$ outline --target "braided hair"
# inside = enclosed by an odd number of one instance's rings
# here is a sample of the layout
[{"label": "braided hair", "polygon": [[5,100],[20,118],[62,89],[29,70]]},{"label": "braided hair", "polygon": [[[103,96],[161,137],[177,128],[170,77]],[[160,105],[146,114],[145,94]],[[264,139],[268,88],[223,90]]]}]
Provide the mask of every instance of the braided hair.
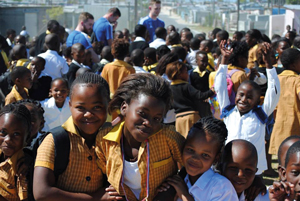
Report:
[{"label": "braided hair", "polygon": [[121,105],[124,101],[130,105],[131,100],[137,98],[141,94],[152,96],[158,99],[163,101],[166,105],[166,112],[170,108],[171,104],[172,97],[172,93],[170,88],[170,84],[164,79],[158,76],[148,73],[140,73],[136,74],[132,74],[126,77],[122,82],[119,87],[116,91],[109,105],[108,109],[110,114],[114,111],[120,109]]},{"label": "braided hair", "polygon": [[24,145],[26,141],[28,136],[30,135],[31,129],[31,115],[29,111],[26,107],[26,106],[18,104],[9,104],[5,106],[4,106],[0,112],[0,117],[4,115],[5,114],[12,114],[20,120],[26,127],[26,132],[24,135]]},{"label": "braided hair", "polygon": [[70,92],[70,98],[72,98],[73,91],[75,86],[80,84],[81,85],[85,85],[89,87],[96,85],[98,89],[99,93],[100,91],[104,97],[107,98],[108,102],[110,99],[110,93],[109,86],[105,79],[99,75],[91,72],[87,72],[77,77],[72,84]]},{"label": "braided hair", "polygon": [[228,132],[226,126],[223,121],[217,119],[213,117],[206,117],[202,118],[193,125],[188,134],[186,142],[188,139],[194,137],[196,133],[197,136],[200,130],[201,133],[206,133],[212,137],[219,142],[220,145],[219,150],[219,154],[222,150],[225,145],[226,138],[227,140]]},{"label": "braided hair", "polygon": [[229,59],[229,63],[235,66],[239,66],[239,57],[243,57],[248,58],[248,54],[249,48],[246,42],[235,42],[237,41],[233,42],[231,46],[233,49],[233,51]]}]

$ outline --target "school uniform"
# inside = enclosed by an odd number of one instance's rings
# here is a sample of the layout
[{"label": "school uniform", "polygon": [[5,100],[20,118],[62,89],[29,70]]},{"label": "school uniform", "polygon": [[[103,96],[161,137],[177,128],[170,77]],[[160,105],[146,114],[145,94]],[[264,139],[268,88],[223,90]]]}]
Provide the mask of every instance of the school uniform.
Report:
[{"label": "school uniform", "polygon": [[280,83],[280,87],[282,88],[279,101],[277,107],[276,118],[271,137],[270,144],[269,153],[273,154],[277,154],[279,147],[283,140],[292,135],[299,135],[300,125],[300,101],[298,95],[300,91],[300,79],[299,75],[295,72],[290,70],[284,70],[279,76]]},{"label": "school uniform", "polygon": [[35,100],[42,101],[49,97],[49,91],[51,87],[52,78],[50,76],[44,75],[42,72],[40,76],[35,83],[34,81],[31,89],[27,90],[29,91],[29,95],[31,99]]},{"label": "school uniform", "polygon": [[143,68],[144,70],[149,72],[153,74],[156,74],[156,67],[158,63],[157,62],[155,63],[147,66],[143,66]]},{"label": "school uniform", "polygon": [[236,71],[233,75],[232,73],[231,80],[233,84],[233,89],[236,94],[238,89],[238,88],[242,82],[246,81],[247,79],[248,81],[248,78],[245,72],[245,69],[229,64],[228,67],[228,73],[230,73],[230,71],[235,69],[239,71]]},{"label": "school uniform", "polygon": [[[23,100],[23,98],[16,89],[16,85],[14,85],[10,93],[6,96],[5,101],[5,105],[7,105],[11,103],[16,102],[20,100]],[[28,99],[29,97],[28,91],[25,87],[24,90],[26,92]]]},{"label": "school uniform", "polygon": [[182,80],[175,80],[171,82],[171,88],[174,100],[172,106],[175,110],[176,118],[176,128],[177,132],[178,132],[185,137],[186,137],[190,129],[200,118],[198,111],[197,112],[195,106],[197,103],[197,101],[203,101],[214,94],[214,92],[210,90],[206,91],[207,92],[202,92],[196,89],[190,84],[189,83]]},{"label": "school uniform", "polygon": [[112,62],[105,65],[102,71],[101,76],[108,82],[110,90],[111,96],[111,98],[119,86],[122,80],[129,75],[135,73],[135,69],[130,65],[124,61],[115,59],[116,60]]},{"label": "school uniform", "polygon": [[142,68],[144,67],[137,66],[133,66],[134,70],[135,68],[135,73],[150,73]]},{"label": "school uniform", "polygon": [[160,47],[162,45],[166,45],[166,41],[164,39],[160,38],[156,38],[154,41],[149,44],[149,47],[152,47],[156,49]]},{"label": "school uniform", "polygon": [[210,71],[211,72],[215,71],[214,66],[215,68],[214,58],[211,52],[209,52],[208,54],[207,52],[208,62],[209,64],[206,69]]},{"label": "school uniform", "polygon": [[53,128],[60,126],[66,121],[67,121],[71,114],[69,106],[69,97],[66,98],[64,102],[63,106],[60,110],[57,106],[56,107],[55,100],[52,96],[51,98],[47,99],[46,100],[41,102],[41,104],[45,112],[44,115],[45,123],[44,128],[43,130],[47,132]]},{"label": "school uniform", "polygon": [[200,50],[196,49],[198,50],[192,50],[191,48],[191,52],[187,54],[189,55],[186,56],[186,61],[194,68],[192,69],[198,68],[198,66],[196,62],[196,53]]},{"label": "school uniform", "polygon": [[258,48],[258,44],[254,45],[251,49],[250,47],[249,52],[248,61],[247,68],[251,68],[255,67],[255,63],[253,62],[257,61],[256,54],[256,52]]},{"label": "school uniform", "polygon": [[[191,72],[189,80],[190,78],[190,81],[191,85],[202,92],[205,92],[209,90],[209,78],[210,72],[207,70],[200,72],[199,68],[196,68]],[[198,101],[196,105],[195,104],[196,109],[201,117],[211,116],[212,115],[209,103],[202,101]]]},{"label": "school uniform", "polygon": [[114,127],[101,131],[96,140],[96,153],[99,159],[99,164],[103,173],[107,175],[108,181],[116,190],[121,195],[126,195],[127,200],[131,201],[142,200],[147,197],[147,200],[153,200],[157,189],[165,179],[177,173],[178,170],[177,165],[177,161],[182,165],[181,150],[183,145],[184,139],[180,134],[175,131],[174,126],[170,126],[162,125],[161,130],[151,136],[140,145],[138,156],[138,169],[141,177],[139,198],[137,198],[132,190],[124,181],[124,166],[125,161],[122,149],[122,134],[124,123],[124,121]]},{"label": "school uniform", "polygon": [[[16,201],[23,200],[27,199],[27,186],[26,177],[18,177],[16,176],[17,172],[17,164],[18,160],[24,156],[23,152],[24,151],[20,150],[11,157],[0,163],[0,195],[3,197],[7,200],[12,201]],[[0,151],[0,155],[2,155],[1,150]]]},{"label": "school uniform", "polygon": [[[95,145],[90,150],[85,141],[85,140],[79,133],[77,129],[74,124],[72,117],[71,117],[61,126],[69,133],[70,143],[70,147],[69,160],[68,165],[66,169],[63,173],[59,175],[56,185],[56,187],[65,191],[76,193],[92,193],[98,190],[103,184],[103,175],[99,167],[97,166],[95,150]],[[50,134],[45,137],[45,138],[37,150],[37,154],[36,158],[35,167],[44,167],[54,171],[55,150],[55,146],[53,136]]]},{"label": "school uniform", "polygon": [[131,54],[133,50],[138,49],[140,49],[144,51],[145,49],[149,47],[149,45],[145,40],[145,39],[139,36],[137,36],[135,40],[130,44],[129,49],[129,54]]},{"label": "school uniform", "polygon": [[[264,195],[259,194],[254,200],[255,201],[270,201],[269,196],[269,192],[267,191],[268,192]],[[243,191],[239,198],[239,201],[246,201],[246,200],[244,192]]]},{"label": "school uniform", "polygon": [[77,61],[73,60],[72,61],[72,62],[69,67],[69,69],[66,75],[68,82],[70,88],[72,84],[76,77],[76,73],[78,69],[83,67],[83,65],[79,64]]},{"label": "school uniform", "polygon": [[258,155],[258,163],[257,167],[258,169],[257,174],[261,174],[265,170],[267,169],[267,165],[265,147],[265,129],[266,125],[259,118],[257,111],[259,110],[264,112],[267,117],[273,112],[279,100],[280,92],[280,85],[278,77],[275,69],[267,69],[268,83],[268,88],[266,93],[264,102],[261,108],[256,107],[247,113],[241,116],[236,105],[232,110],[227,112],[222,109],[230,105],[230,102],[227,89],[226,72],[227,74],[227,65],[220,65],[215,80],[215,89],[217,93],[217,97],[222,113],[224,116],[224,122],[228,130],[228,135],[226,143],[227,143],[235,139],[242,139],[246,140],[250,142],[256,147]]},{"label": "school uniform", "polygon": [[[188,191],[190,195],[192,195],[195,200],[196,201],[212,201],[216,200],[221,201],[238,201],[237,193],[229,180],[223,176],[217,173],[216,173],[211,169],[209,169],[200,176],[196,182],[192,185],[189,179],[189,175],[187,174],[184,180],[188,188]],[[179,197],[176,201],[182,201]]]}]

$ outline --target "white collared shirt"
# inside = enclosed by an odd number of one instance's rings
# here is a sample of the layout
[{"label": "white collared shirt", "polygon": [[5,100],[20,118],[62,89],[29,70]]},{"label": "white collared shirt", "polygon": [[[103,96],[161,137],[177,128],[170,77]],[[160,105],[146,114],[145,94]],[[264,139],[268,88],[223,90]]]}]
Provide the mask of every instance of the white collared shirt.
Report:
[{"label": "white collared shirt", "polygon": [[192,64],[193,69],[197,68],[198,66],[196,62],[196,52],[200,51],[198,50],[191,50],[190,54],[189,52],[188,55],[186,56],[186,60],[191,66]]},{"label": "white collared shirt", "polygon": [[[258,155],[258,170],[256,174],[260,174],[267,169],[267,165],[265,147],[265,124],[261,123],[252,110],[246,114],[241,116],[236,106],[228,116],[224,118],[224,122],[228,130],[228,135],[226,143],[227,143],[235,139],[242,139],[246,140],[250,142],[256,147]],[[269,116],[274,110],[279,100],[280,94],[280,84],[275,68],[271,69],[267,69],[268,87],[262,107],[263,111]],[[220,65],[215,78],[215,90],[217,94],[217,97],[221,111],[227,106],[231,104],[228,96],[226,76],[227,70],[227,65]]]},{"label": "white collared shirt", "polygon": [[[267,189],[267,193],[263,196],[260,194],[256,197],[254,201],[270,201],[269,197],[269,193]],[[239,201],[245,201],[245,198],[244,191],[239,198]]]},{"label": "white collared shirt", "polygon": [[[189,194],[192,195],[195,200],[196,201],[238,201],[237,193],[229,180],[223,176],[217,173],[216,173],[211,169],[209,169],[200,176],[196,182],[192,186],[189,179],[189,175],[186,175],[185,179],[184,180],[188,188]],[[179,197],[176,201],[182,201]]]},{"label": "white collared shirt", "polygon": [[69,69],[69,68],[65,59],[59,55],[56,51],[50,50],[48,50],[44,53],[42,53],[38,55],[46,60],[45,68],[43,71],[43,73],[51,77],[53,81],[56,78],[62,77],[62,75],[67,73]]},{"label": "white collared shirt", "polygon": [[142,68],[143,67],[138,66],[133,66],[134,70],[135,68],[135,73],[150,73],[146,71]]},{"label": "white collared shirt", "polygon": [[55,99],[52,97],[50,98],[45,100],[41,102],[41,104],[45,111],[44,115],[45,121],[45,125],[43,131],[45,131],[47,132],[53,128],[60,126],[71,116],[71,114],[69,106],[69,97],[67,97],[62,108],[61,107],[61,112],[58,108],[55,103]]},{"label": "white collared shirt", "polygon": [[156,49],[162,45],[165,45],[166,44],[165,40],[164,40],[161,38],[156,38],[154,41],[149,44],[149,47],[151,47]]},{"label": "white collared shirt", "polygon": [[134,41],[134,42],[143,41],[145,42],[146,40],[143,38],[139,36],[137,36],[135,40]]}]

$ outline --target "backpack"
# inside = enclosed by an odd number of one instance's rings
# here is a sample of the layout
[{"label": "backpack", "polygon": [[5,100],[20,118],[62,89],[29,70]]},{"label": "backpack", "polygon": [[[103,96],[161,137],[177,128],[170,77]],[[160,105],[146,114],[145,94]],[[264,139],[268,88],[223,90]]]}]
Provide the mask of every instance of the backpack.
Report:
[{"label": "backpack", "polygon": [[50,133],[53,135],[55,147],[55,154],[54,173],[56,182],[57,182],[58,176],[63,173],[66,169],[68,165],[69,161],[70,147],[70,141],[68,132],[63,128],[60,126],[50,130],[49,132],[45,133],[38,137],[33,140],[30,146],[24,147],[23,150],[25,157],[25,164],[26,164],[28,168],[28,172],[26,176],[27,181],[28,185],[28,191],[27,189],[28,199],[29,201],[33,201],[35,200],[33,194],[33,180],[34,166],[38,148],[47,135]]},{"label": "backpack", "polygon": [[[227,89],[230,102],[230,105],[235,105],[235,97],[236,95],[233,89],[233,83],[231,79],[232,75],[236,72],[240,70],[237,69],[233,69],[228,73],[226,75],[227,85]],[[220,117],[221,113],[218,100],[216,94],[209,99],[209,103],[211,108],[211,111],[214,117],[218,119],[222,119],[222,117]]]}]

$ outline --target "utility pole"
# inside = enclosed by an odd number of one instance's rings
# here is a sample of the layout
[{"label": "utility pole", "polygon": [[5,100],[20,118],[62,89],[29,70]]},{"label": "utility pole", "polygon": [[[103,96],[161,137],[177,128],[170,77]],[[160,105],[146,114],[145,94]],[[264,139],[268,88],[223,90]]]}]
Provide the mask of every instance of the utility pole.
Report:
[{"label": "utility pole", "polygon": [[240,11],[240,0],[237,0],[237,31],[239,31],[239,25]]}]

